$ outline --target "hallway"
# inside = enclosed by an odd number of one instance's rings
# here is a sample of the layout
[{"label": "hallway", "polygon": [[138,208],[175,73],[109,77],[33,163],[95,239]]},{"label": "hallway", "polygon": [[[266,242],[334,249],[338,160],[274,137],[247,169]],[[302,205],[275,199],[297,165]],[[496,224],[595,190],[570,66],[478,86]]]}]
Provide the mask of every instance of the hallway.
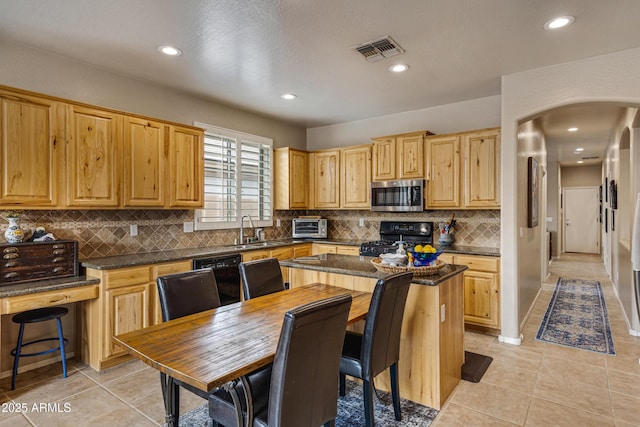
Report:
[{"label": "hallway", "polygon": [[[630,336],[618,302],[600,257],[592,255],[565,254],[552,262],[549,276],[524,328],[522,346],[516,346],[500,343],[497,338],[470,332],[465,333],[465,346],[467,350],[493,357],[493,361],[480,383],[461,382],[433,425],[438,427],[451,426],[599,426],[640,426],[640,337]],[[612,356],[535,341],[535,337],[559,277],[599,280],[602,286],[612,331],[616,356]]]}]

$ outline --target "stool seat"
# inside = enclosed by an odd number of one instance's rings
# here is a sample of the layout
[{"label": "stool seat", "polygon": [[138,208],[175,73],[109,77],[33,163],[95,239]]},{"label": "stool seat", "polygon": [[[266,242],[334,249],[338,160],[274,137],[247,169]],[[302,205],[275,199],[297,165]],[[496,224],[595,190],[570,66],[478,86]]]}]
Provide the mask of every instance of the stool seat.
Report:
[{"label": "stool seat", "polygon": [[[14,356],[14,360],[11,384],[11,390],[15,390],[15,383],[18,371],[19,361],[20,357],[38,356],[54,352],[55,351],[60,351],[63,370],[63,377],[67,377],[65,345],[69,342],[63,334],[61,318],[68,313],[68,309],[63,307],[45,307],[31,310],[19,313],[12,317],[12,322],[20,324],[17,346],[9,352]],[[35,340],[28,342],[23,342],[24,330],[25,324],[43,322],[50,320],[55,320],[57,324],[58,337],[54,338],[46,338]],[[57,341],[59,346],[42,351],[30,353],[22,353],[23,347],[47,341]]]},{"label": "stool seat", "polygon": [[68,313],[68,309],[63,307],[49,307],[45,308],[34,309],[16,314],[12,318],[13,323],[34,323],[46,321],[56,319],[62,317]]}]

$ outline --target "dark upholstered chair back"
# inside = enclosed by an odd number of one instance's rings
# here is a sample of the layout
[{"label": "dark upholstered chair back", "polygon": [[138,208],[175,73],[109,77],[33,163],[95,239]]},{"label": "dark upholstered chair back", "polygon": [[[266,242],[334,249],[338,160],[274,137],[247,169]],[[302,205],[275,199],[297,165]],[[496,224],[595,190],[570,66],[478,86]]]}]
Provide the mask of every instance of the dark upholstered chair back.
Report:
[{"label": "dark upholstered chair back", "polygon": [[290,426],[311,427],[320,426],[335,419],[337,415],[337,401],[338,395],[337,382],[339,371],[341,354],[352,297],[346,294],[301,306],[286,313],[272,368],[268,413],[268,427]]},{"label": "dark upholstered chair back", "polygon": [[363,335],[361,354],[364,379],[371,380],[375,376],[384,371],[399,360],[400,335],[405,305],[413,273],[406,272],[394,274],[378,280],[373,293]]},{"label": "dark upholstered chair back", "polygon": [[285,288],[279,262],[276,258],[268,258],[245,262],[239,264],[240,275],[242,280],[244,299],[247,300],[275,292],[284,290]]},{"label": "dark upholstered chair back", "polygon": [[212,269],[207,268],[205,269],[195,270],[161,276],[157,278],[157,284],[162,315],[162,320],[166,321],[219,307],[221,305],[217,288],[215,277]]}]

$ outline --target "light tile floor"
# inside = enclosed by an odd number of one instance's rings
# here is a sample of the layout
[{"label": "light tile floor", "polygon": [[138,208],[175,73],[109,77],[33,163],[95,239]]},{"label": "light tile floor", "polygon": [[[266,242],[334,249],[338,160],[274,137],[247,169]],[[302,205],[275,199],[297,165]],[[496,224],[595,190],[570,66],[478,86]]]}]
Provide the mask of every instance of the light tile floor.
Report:
[{"label": "light tile floor", "polygon": [[[470,351],[491,356],[494,360],[479,383],[461,382],[443,408],[433,425],[437,427],[462,426],[466,427],[485,426],[612,426],[623,427],[640,425],[640,338],[630,336],[620,305],[599,256],[570,254],[553,261],[550,276],[546,281],[522,332],[524,342],[519,346],[500,343],[496,337],[472,333],[465,333],[465,348]],[[559,277],[599,280],[602,285],[612,331],[616,356],[612,356],[535,341],[535,336],[543,318]]]},{"label": "light tile floor", "polygon": [[[439,427],[452,426],[611,426],[624,427],[640,425],[640,338],[630,336],[619,305],[599,256],[567,255],[552,263],[552,276],[546,280],[541,294],[523,331],[524,340],[521,346],[499,343],[496,337],[469,332],[465,334],[465,349],[493,357],[493,362],[479,384],[461,382],[443,408],[433,426]],[[70,361],[68,379],[62,379],[59,363],[18,375],[17,391],[10,391],[10,378],[0,379],[0,427],[43,426],[158,426],[164,423],[164,412],[157,371],[136,360],[99,373],[78,362]],[[615,357],[535,341],[535,335],[546,310],[558,277],[598,279],[603,286],[616,352]],[[202,405],[205,401],[184,390],[181,401],[182,413]]]}]

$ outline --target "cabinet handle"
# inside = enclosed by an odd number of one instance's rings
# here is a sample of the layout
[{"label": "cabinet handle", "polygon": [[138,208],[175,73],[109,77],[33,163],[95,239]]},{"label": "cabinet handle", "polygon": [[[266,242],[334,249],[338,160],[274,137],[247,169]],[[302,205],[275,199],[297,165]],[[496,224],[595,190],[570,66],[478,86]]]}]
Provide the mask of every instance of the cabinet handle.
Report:
[{"label": "cabinet handle", "polygon": [[52,273],[60,273],[65,271],[65,267],[55,267],[52,271]]},{"label": "cabinet handle", "polygon": [[3,256],[3,259],[7,260],[19,258],[19,254],[15,253],[8,253]]},{"label": "cabinet handle", "polygon": [[8,272],[10,273],[6,273],[3,277],[6,279],[10,279],[19,277],[19,274],[16,272]]},{"label": "cabinet handle", "polygon": [[16,261],[9,261],[4,264],[5,269],[6,268],[9,268],[14,267],[18,265],[18,262]]},{"label": "cabinet handle", "polygon": [[8,247],[3,250],[4,253],[16,253],[18,252],[18,248],[14,247]]},{"label": "cabinet handle", "polygon": [[64,249],[56,249],[58,250],[54,250],[53,253],[54,256],[62,255],[66,253],[66,250]]},{"label": "cabinet handle", "polygon": [[51,247],[54,249],[64,249],[64,244],[55,244]]},{"label": "cabinet handle", "polygon": [[64,262],[65,260],[65,258],[61,257],[57,257],[52,260],[53,263],[57,263]]}]

